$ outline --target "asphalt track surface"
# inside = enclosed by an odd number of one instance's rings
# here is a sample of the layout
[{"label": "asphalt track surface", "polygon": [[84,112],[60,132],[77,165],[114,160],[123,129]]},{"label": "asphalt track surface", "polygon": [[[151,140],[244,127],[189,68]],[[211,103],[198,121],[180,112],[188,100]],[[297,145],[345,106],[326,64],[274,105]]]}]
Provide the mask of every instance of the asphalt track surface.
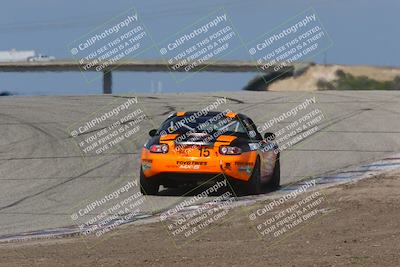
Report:
[{"label": "asphalt track surface", "polygon": [[[258,126],[274,117],[286,112],[307,99],[315,96],[317,102],[307,109],[319,108],[323,113],[325,118],[318,124],[319,131],[281,153],[281,183],[286,184],[339,169],[362,162],[380,158],[398,152],[400,148],[400,92],[354,91],[327,91],[314,93],[306,92],[228,92],[201,94],[136,94],[120,96],[67,96],[3,97],[0,101],[0,235],[11,234],[74,225],[71,215],[88,203],[114,191],[133,179],[138,179],[140,149],[148,137],[147,132],[154,125],[158,126],[172,111],[197,110],[215,101],[217,97],[227,97],[227,104],[219,110],[229,109],[249,115]],[[70,133],[71,126],[84,121],[91,114],[95,114],[124,102],[131,96],[135,96],[149,119],[138,135],[121,143],[119,149],[96,155],[83,155]],[[149,202],[144,204],[142,212],[151,212],[164,209],[183,199],[180,195],[186,192],[166,191],[160,196],[149,197]],[[286,125],[296,118],[292,118],[277,125],[275,130]]]}]

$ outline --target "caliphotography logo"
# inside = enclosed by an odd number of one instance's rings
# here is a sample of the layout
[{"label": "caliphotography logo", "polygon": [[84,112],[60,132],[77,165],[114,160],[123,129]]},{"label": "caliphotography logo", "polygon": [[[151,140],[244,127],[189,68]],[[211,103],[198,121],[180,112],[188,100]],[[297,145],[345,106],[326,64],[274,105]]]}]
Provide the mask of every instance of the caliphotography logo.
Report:
[{"label": "caliphotography logo", "polygon": [[22,1],[2,0],[0,13],[0,266],[321,266],[400,266],[399,202],[400,196],[400,61],[398,56],[398,1],[312,1],[208,0],[200,1],[162,0],[80,1]]}]

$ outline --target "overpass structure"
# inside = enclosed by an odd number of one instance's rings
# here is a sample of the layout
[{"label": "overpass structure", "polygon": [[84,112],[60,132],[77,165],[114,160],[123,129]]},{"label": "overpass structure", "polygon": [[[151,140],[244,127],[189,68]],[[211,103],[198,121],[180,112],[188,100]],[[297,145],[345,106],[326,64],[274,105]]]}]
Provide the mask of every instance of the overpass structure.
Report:
[{"label": "overpass structure", "polygon": [[[266,70],[262,70],[265,63],[261,65],[254,61],[204,61],[195,68],[191,68],[187,71],[185,71],[185,67],[190,65],[189,63],[181,65],[179,69],[173,70],[173,65],[163,60],[122,60],[111,64],[105,69],[101,71],[103,76],[103,94],[112,94],[112,72],[117,71],[152,72],[168,72],[172,71],[177,72],[253,72],[274,73],[278,76],[289,71],[294,71],[298,69],[302,69],[311,64],[299,62],[284,66],[276,64],[271,64]],[[85,71],[96,72],[96,67],[101,65],[99,63],[93,64],[89,70],[83,70],[82,66],[77,60],[54,60],[52,61],[22,62],[0,62],[0,72],[74,72]]]}]

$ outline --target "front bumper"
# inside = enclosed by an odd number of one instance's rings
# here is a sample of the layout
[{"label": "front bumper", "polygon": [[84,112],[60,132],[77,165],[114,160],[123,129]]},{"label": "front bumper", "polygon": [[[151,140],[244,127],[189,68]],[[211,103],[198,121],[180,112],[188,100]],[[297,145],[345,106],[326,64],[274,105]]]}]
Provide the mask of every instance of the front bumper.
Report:
[{"label": "front bumper", "polygon": [[185,157],[174,153],[168,154],[152,153],[147,149],[143,147],[141,158],[141,167],[146,178],[161,177],[166,175],[187,174],[192,177],[199,176],[199,180],[202,173],[205,176],[223,174],[231,178],[243,181],[247,181],[250,179],[257,157],[257,152],[253,151],[245,152],[240,155],[213,155],[209,157]]}]

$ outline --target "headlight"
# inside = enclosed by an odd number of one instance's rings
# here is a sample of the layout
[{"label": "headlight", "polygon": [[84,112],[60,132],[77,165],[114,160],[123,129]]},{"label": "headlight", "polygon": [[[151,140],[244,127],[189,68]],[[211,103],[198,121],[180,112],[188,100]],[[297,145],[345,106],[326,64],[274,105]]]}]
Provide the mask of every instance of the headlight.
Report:
[{"label": "headlight", "polygon": [[151,151],[149,152],[156,153],[167,153],[169,149],[168,145],[166,144],[161,144],[157,145],[151,145],[149,150]]},{"label": "headlight", "polygon": [[238,155],[242,153],[242,149],[238,147],[226,146],[221,146],[219,149],[220,154],[227,155]]}]

